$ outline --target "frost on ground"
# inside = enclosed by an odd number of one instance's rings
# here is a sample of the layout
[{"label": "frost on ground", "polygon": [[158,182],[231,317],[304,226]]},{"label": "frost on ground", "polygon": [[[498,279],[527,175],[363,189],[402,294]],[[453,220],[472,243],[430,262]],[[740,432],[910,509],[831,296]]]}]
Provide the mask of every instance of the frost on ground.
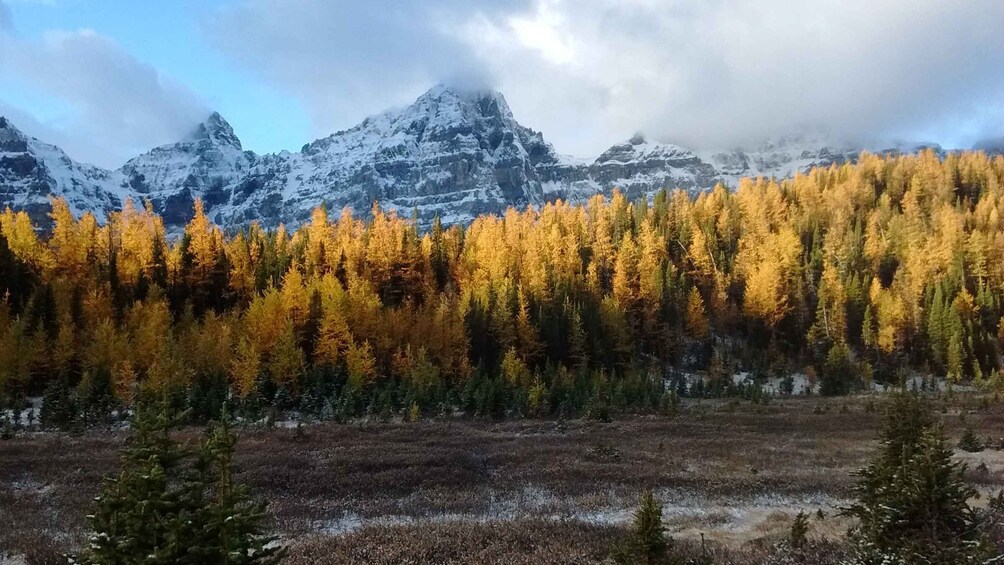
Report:
[{"label": "frost on ground", "polygon": [[26,405],[15,413],[15,411],[11,409],[0,410],[0,423],[5,422],[13,424],[19,428],[26,429],[35,426],[39,423],[43,401],[42,397],[31,397],[26,400]]},{"label": "frost on ground", "polygon": [[[817,527],[821,535],[843,530],[835,526],[835,522],[844,523],[837,515],[841,507],[847,505],[849,501],[824,494],[789,496],[773,495],[733,498],[715,498],[689,492],[663,489],[655,493],[662,502],[664,518],[673,537],[699,539],[703,534],[710,540],[726,543],[738,543],[787,530],[792,517],[800,512],[824,516],[819,521],[830,519],[829,528]],[[313,524],[316,533],[328,535],[345,535],[372,526],[416,526],[425,524],[462,523],[499,523],[528,519],[541,519],[559,522],[574,521],[603,526],[621,526],[631,522],[637,503],[611,491],[588,501],[560,498],[539,487],[528,486],[511,495],[491,492],[485,510],[477,512],[435,512],[415,515],[403,514],[385,514],[368,516],[349,510],[334,518],[318,521]]]},{"label": "frost on ground", "polygon": [[[476,420],[397,422],[358,421],[348,425],[283,418],[269,426],[253,422],[240,426],[237,460],[239,479],[268,501],[277,536],[325,556],[337,546],[348,556],[380,546],[472,539],[509,544],[526,538],[540,544],[561,543],[561,555],[580,555],[581,546],[599,551],[628,524],[644,490],[654,488],[673,538],[699,544],[701,535],[716,543],[738,546],[784,535],[798,511],[809,513],[813,536],[836,538],[849,524],[837,511],[853,494],[853,475],[875,452],[881,417],[876,394],[840,398],[841,410],[824,409],[834,399],[797,395],[768,403],[684,398],[673,415],[624,415],[610,423],[588,420],[495,422]],[[126,435],[122,430],[94,429],[81,434],[20,432],[0,444],[0,547],[20,556],[41,545],[59,553],[74,552],[86,533],[85,514],[103,479],[120,469],[119,451]],[[968,428],[980,438],[999,438],[1004,403],[984,402],[973,395],[945,395],[944,427],[953,445]],[[1004,488],[1004,450],[989,449],[979,453],[957,453],[974,485],[987,495]],[[179,432],[185,440],[198,441],[203,430],[196,427]]]}]

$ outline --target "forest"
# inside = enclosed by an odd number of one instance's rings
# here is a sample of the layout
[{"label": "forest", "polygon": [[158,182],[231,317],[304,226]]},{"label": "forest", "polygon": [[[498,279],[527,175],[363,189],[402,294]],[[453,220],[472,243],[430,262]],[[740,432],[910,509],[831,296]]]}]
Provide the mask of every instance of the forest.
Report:
[{"label": "forest", "polygon": [[[76,219],[66,201],[52,200],[52,230],[42,234],[23,211],[0,213],[0,394],[6,406],[16,408],[32,397],[45,396],[42,417],[53,424],[100,421],[145,395],[163,397],[205,419],[214,418],[226,400],[239,415],[289,409],[336,419],[368,414],[416,418],[462,413],[481,417],[608,416],[619,412],[670,409],[680,396],[760,395],[756,381],[802,373],[826,395],[846,394],[876,383],[899,383],[910,373],[946,377],[949,382],[1001,388],[1004,280],[1004,157],[975,152],[907,156],[862,155],[857,163],[820,168],[787,180],[743,179],[733,192],[723,186],[695,196],[678,190],[631,202],[618,192],[578,206],[560,202],[475,219],[471,225],[419,229],[416,222],[374,205],[369,220],[358,219],[348,208],[334,217],[322,204],[299,230],[223,229],[213,223],[198,200],[184,233],[167,234],[160,217],[131,201],[102,225],[89,212]],[[754,384],[735,384],[736,371],[750,372]]]}]

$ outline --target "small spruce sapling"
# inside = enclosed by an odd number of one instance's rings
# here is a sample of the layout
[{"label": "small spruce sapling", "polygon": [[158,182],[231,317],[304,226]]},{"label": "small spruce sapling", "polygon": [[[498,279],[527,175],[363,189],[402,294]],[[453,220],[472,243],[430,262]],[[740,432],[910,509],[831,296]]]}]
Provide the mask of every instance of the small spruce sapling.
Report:
[{"label": "small spruce sapling", "polygon": [[642,498],[640,507],[636,510],[631,531],[628,537],[615,553],[615,558],[617,562],[625,564],[639,564],[652,565],[669,563],[669,550],[671,546],[671,539],[666,536],[665,529],[662,519],[662,509],[651,490],[645,492]]},{"label": "small spruce sapling", "polygon": [[983,444],[975,434],[971,428],[967,427],[964,432],[958,443],[958,447],[964,451],[972,453],[981,452],[984,448]]},{"label": "small spruce sapling", "polygon": [[795,517],[792,523],[789,534],[789,542],[792,548],[797,549],[802,549],[808,541],[809,521],[808,515],[804,511],[800,511]]}]

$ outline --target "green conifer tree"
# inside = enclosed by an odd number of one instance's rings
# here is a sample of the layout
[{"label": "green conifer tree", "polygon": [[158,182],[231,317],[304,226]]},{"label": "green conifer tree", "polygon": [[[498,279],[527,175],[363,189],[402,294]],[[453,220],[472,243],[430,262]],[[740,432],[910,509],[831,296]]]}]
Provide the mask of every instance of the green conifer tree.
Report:
[{"label": "green conifer tree", "polygon": [[927,333],[933,360],[942,365],[945,363],[945,359],[947,347],[947,339],[944,332],[944,300],[942,287],[939,283],[936,288],[928,313]]},{"label": "green conifer tree", "polygon": [[123,469],[117,477],[106,480],[97,499],[95,511],[87,517],[91,530],[84,552],[76,562],[88,565],[145,565],[195,563],[187,557],[187,543],[195,537],[197,527],[190,519],[198,507],[197,494],[188,482],[181,479],[185,463],[192,455],[189,449],[178,444],[171,436],[171,430],[179,420],[169,415],[165,404],[158,407],[139,406],[132,422],[133,428],[122,454]]},{"label": "green conifer tree", "polygon": [[78,421],[78,406],[71,387],[69,375],[63,372],[46,387],[43,396],[43,401],[40,413],[40,419],[42,426],[46,428],[67,429]]},{"label": "green conifer tree", "polygon": [[197,562],[209,565],[273,565],[280,562],[284,552],[276,543],[275,537],[265,535],[263,525],[266,515],[266,503],[253,500],[246,485],[237,483],[234,477],[233,460],[237,439],[231,428],[228,410],[224,408],[220,421],[212,425],[202,447],[197,467],[203,485],[208,486],[211,495],[206,504],[198,510],[196,522],[202,525],[198,537],[191,542],[189,553],[195,557]]},{"label": "green conifer tree", "polygon": [[615,555],[615,559],[620,563],[641,564],[651,565],[669,563],[669,550],[671,546],[671,541],[665,534],[665,527],[662,521],[662,509],[650,489],[643,494],[640,507],[636,510],[631,531],[624,545],[619,548]]},{"label": "green conifer tree", "polygon": [[967,502],[976,493],[964,480],[964,466],[951,460],[952,452],[947,446],[940,425],[935,424],[926,403],[915,395],[903,392],[894,399],[887,414],[880,453],[868,466],[858,472],[857,501],[844,512],[859,522],[850,535],[853,553],[849,563],[856,565],[906,565],[910,564],[949,565],[984,562],[988,555],[988,545],[981,531],[979,517]]},{"label": "green conifer tree", "polygon": [[170,415],[166,400],[155,406],[139,405],[132,422],[133,427],[122,455],[123,469],[117,477],[106,480],[96,501],[95,511],[87,517],[91,530],[84,552],[71,563],[84,565],[272,565],[279,562],[283,554],[273,538],[263,535],[264,504],[251,501],[246,487],[236,484],[233,478],[233,456],[236,438],[226,423],[214,425],[198,453],[172,438],[172,431],[188,414]]}]

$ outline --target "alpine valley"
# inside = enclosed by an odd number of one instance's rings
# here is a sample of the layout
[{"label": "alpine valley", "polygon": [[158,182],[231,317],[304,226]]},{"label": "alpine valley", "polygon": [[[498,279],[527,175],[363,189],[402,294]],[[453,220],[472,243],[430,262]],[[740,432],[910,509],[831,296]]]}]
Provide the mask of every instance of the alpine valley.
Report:
[{"label": "alpine valley", "polygon": [[[321,203],[336,211],[348,206],[360,215],[367,216],[374,201],[403,215],[416,214],[421,225],[428,225],[437,216],[446,224],[470,222],[477,215],[542,204],[559,199],[579,203],[598,193],[610,194],[616,187],[633,199],[663,189],[707,190],[720,182],[733,186],[743,176],[788,177],[810,168],[855,160],[863,148],[802,138],[787,138],[751,151],[696,152],[675,145],[653,142],[640,135],[614,145],[592,161],[559,155],[540,133],[519,124],[500,92],[471,92],[437,85],[410,105],[370,117],[355,127],[306,144],[299,151],[260,155],[245,149],[229,124],[214,112],[185,139],[136,156],[114,172],[74,161],[60,148],[26,135],[0,116],[0,209],[26,210],[38,226],[47,228],[50,197],[64,197],[75,214],[92,211],[100,222],[130,199],[139,206],[148,201],[171,231],[177,231],[191,218],[194,200],[201,197],[209,217],[222,226],[235,228],[256,222],[268,228],[297,225],[308,218],[312,209]],[[913,152],[924,146],[906,145],[882,151]]]}]

